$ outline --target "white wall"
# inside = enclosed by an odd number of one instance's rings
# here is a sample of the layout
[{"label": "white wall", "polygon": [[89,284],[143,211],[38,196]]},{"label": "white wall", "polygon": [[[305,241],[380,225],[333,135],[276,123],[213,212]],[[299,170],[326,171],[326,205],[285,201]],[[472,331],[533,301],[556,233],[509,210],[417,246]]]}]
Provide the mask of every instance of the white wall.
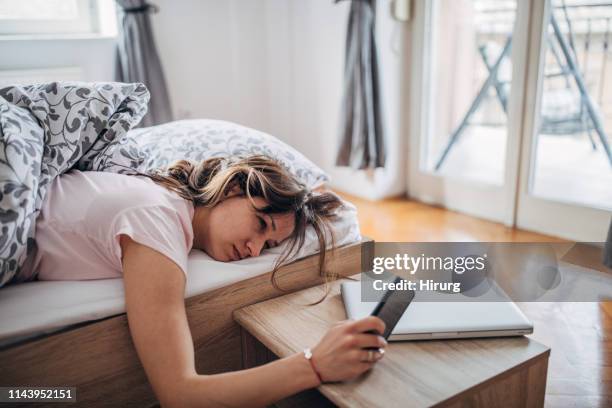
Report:
[{"label": "white wall", "polygon": [[265,23],[265,0],[252,1],[184,0],[180,2],[168,0],[157,0],[161,12],[152,16],[155,37],[168,84],[176,118],[213,118],[233,121],[262,130],[268,122],[266,58],[265,51],[266,38]]},{"label": "white wall", "polygon": [[[401,50],[405,43],[405,27],[390,17],[388,0],[379,1],[377,28],[388,158],[387,166],[372,173],[333,166],[339,137],[339,119],[343,76],[344,48],[349,2],[334,3],[330,0],[261,0],[253,1],[183,0],[179,3],[168,0],[157,0],[161,12],[152,16],[155,37],[166,74],[176,118],[198,117],[230,120],[271,133],[297,148],[332,175],[333,187],[368,198],[379,198],[402,193],[406,184],[403,173],[402,153],[405,149],[404,114],[407,110],[401,92],[405,70],[402,59],[392,49]],[[0,40],[0,55],[11,56],[0,59],[0,70],[79,66],[85,81],[113,81],[115,58],[114,38],[93,39]]]},{"label": "white wall", "polygon": [[[388,160],[386,168],[368,172],[335,167],[334,163],[339,137],[339,119],[343,78],[344,48],[349,2],[335,3],[331,0],[180,0],[156,0],[161,12],[152,16],[154,34],[165,71],[176,118],[213,118],[230,120],[271,133],[297,148],[332,175],[333,187],[368,198],[379,198],[402,193],[406,185],[403,168],[406,107],[402,100],[403,78],[407,78],[402,60],[391,48],[399,50],[405,45],[405,27],[390,17],[389,0],[379,0],[377,27]],[[115,58],[115,38],[91,39],[0,40],[0,68],[13,70],[73,66],[81,67],[83,81],[113,81]]]},{"label": "white wall", "polygon": [[406,61],[399,55],[410,55],[401,51],[406,45],[405,26],[390,17],[389,0],[379,1],[377,28],[388,159],[386,168],[368,172],[335,167],[334,163],[339,135],[339,119],[343,76],[344,48],[349,2],[334,3],[330,0],[266,0],[250,1],[184,0],[179,3],[168,0],[157,0],[162,12],[153,16],[154,32],[167,78],[176,117],[200,117],[230,120],[271,133],[297,148],[331,174],[333,187],[371,199],[401,194],[405,190],[404,163],[407,108],[401,90],[408,75]]},{"label": "white wall", "polygon": [[[277,83],[271,82],[271,86],[283,89],[288,97],[270,100],[271,112],[281,112],[289,99],[288,141],[327,171],[332,177],[332,186],[359,196],[374,199],[401,194],[405,191],[406,182],[403,159],[407,144],[403,143],[406,126],[402,119],[408,111],[402,98],[403,75],[402,49],[406,44],[406,34],[404,25],[391,18],[389,1],[378,1],[377,35],[381,76],[382,95],[388,158],[386,168],[368,172],[338,167],[334,165],[340,134],[340,119],[344,61],[344,52],[349,2],[334,3],[326,0],[305,1],[290,1],[276,0],[272,8],[277,12],[285,7],[288,24],[268,23],[278,24],[279,28],[274,34],[277,39],[286,39],[285,50],[278,44],[273,48],[277,54],[271,54],[271,60],[276,62],[269,68],[273,78],[282,77],[281,72],[288,67],[292,73],[283,77],[286,82]],[[268,13],[274,22],[280,21],[280,16]]]}]

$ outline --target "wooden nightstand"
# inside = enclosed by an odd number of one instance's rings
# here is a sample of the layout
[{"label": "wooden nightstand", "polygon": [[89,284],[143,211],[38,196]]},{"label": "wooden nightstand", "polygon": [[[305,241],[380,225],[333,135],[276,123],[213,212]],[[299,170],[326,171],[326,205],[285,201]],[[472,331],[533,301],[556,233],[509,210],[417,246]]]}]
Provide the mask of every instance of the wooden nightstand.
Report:
[{"label": "wooden nightstand", "polygon": [[[419,407],[428,406],[463,407],[540,407],[544,405],[549,348],[526,337],[480,339],[391,342],[383,359],[369,372],[352,382],[322,385],[318,388],[279,402],[277,406],[316,406],[333,404],[345,407]],[[265,363],[276,357],[285,357],[315,345],[334,322],[347,319],[339,290],[341,280],[332,284],[332,291],[324,301],[314,307],[307,304],[319,299],[324,294],[322,287],[315,287],[242,308],[234,312],[234,318],[242,326],[243,361],[246,368]]]}]

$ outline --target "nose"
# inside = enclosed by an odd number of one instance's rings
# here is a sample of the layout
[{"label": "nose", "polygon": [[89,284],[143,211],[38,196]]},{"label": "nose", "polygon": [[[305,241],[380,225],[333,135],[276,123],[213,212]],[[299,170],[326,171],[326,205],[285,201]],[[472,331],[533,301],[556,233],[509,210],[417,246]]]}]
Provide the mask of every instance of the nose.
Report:
[{"label": "nose", "polygon": [[246,245],[248,250],[251,257],[255,257],[259,256],[265,244],[265,237],[256,237],[258,238],[253,238],[248,241]]}]

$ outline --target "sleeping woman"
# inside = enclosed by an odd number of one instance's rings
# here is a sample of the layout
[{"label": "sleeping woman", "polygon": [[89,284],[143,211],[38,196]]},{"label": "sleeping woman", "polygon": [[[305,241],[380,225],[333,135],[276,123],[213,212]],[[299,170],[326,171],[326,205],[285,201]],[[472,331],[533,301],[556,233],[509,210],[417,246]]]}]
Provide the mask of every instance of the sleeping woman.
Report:
[{"label": "sleeping woman", "polygon": [[[224,262],[259,256],[264,249],[288,242],[276,265],[275,270],[304,244],[306,228],[311,225],[318,234],[320,253],[320,267],[322,271],[330,220],[342,202],[331,192],[311,192],[297,181],[276,162],[261,155],[237,159],[210,159],[196,164],[186,161],[179,161],[165,170],[137,176],[103,172],[69,172],[56,179],[51,186],[36,226],[37,251],[20,273],[19,280],[79,280],[123,277],[129,326],[133,341],[148,378],[162,406],[175,407],[208,406],[263,406],[324,382],[349,380],[370,369],[382,356],[386,342],[381,336],[364,333],[368,331],[384,332],[384,323],[376,317],[342,322],[331,328],[313,348],[311,362],[300,353],[251,369],[215,375],[201,375],[196,372],[193,343],[186,316],[184,300],[188,252],[193,248],[200,249],[216,260]],[[365,351],[367,347],[380,348],[380,352]]]}]

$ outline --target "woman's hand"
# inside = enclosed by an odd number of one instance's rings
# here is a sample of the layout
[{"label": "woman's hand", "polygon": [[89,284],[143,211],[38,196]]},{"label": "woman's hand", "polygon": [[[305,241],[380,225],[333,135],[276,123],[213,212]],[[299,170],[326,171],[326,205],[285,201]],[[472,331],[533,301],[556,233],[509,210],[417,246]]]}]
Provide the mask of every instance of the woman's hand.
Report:
[{"label": "woman's hand", "polygon": [[[383,337],[377,334],[364,333],[372,330],[382,334],[385,328],[385,324],[379,317],[370,316],[357,321],[351,320],[341,322],[330,329],[312,351],[312,361],[323,381],[328,382],[348,380],[356,377],[368,370],[384,355],[380,351],[363,350],[367,347],[384,349],[387,343]],[[370,356],[374,358],[369,362]]]}]

